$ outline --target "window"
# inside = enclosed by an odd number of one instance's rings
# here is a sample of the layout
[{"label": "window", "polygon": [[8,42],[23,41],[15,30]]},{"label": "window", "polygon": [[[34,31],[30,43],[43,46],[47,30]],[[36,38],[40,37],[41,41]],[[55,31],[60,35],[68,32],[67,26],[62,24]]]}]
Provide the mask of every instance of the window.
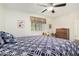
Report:
[{"label": "window", "polygon": [[46,20],[41,18],[33,17],[31,17],[31,30],[34,31],[42,31],[44,27],[45,23],[46,25]]},{"label": "window", "polygon": [[38,23],[34,24],[36,23],[31,23],[31,30],[34,31],[42,31],[44,27],[43,28],[44,24]]},{"label": "window", "polygon": [[31,30],[34,31],[35,29],[35,23],[31,23]]}]

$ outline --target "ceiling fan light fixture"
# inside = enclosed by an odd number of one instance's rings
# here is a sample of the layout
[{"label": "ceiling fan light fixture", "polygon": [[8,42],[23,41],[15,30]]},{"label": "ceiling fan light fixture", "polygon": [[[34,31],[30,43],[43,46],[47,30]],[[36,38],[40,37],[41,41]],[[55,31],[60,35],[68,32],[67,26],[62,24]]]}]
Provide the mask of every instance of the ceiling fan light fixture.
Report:
[{"label": "ceiling fan light fixture", "polygon": [[48,9],[46,10],[50,11],[54,8],[52,7],[48,7]]},{"label": "ceiling fan light fixture", "polygon": [[40,13],[44,13],[46,11],[51,11],[52,13],[56,13],[55,12],[54,8],[57,7],[61,7],[66,6],[66,3],[57,4],[53,5],[53,3],[48,3],[47,5],[43,5],[47,8],[45,9]]}]

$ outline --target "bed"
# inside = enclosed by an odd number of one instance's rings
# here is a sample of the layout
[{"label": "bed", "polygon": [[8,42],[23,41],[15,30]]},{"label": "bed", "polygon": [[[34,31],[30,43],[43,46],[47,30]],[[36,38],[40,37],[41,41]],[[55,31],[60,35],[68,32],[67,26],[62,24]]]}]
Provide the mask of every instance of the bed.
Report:
[{"label": "bed", "polygon": [[29,36],[27,37],[17,37],[16,39],[17,43],[12,44],[8,43],[9,44],[4,44],[0,49],[0,56],[79,56],[79,52],[78,49],[79,51],[79,46],[74,43],[74,42],[67,40],[65,40],[57,38],[50,36]]}]

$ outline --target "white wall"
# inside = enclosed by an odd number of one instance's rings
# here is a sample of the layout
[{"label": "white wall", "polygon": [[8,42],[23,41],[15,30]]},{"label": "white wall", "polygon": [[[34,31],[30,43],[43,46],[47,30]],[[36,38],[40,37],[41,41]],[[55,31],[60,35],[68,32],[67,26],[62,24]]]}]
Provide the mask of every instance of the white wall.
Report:
[{"label": "white wall", "polygon": [[[16,36],[23,36],[34,35],[38,35],[42,34],[43,31],[34,31],[36,32],[31,31],[31,25],[30,16],[40,17],[45,18],[47,19],[47,23],[44,31],[47,31],[45,32],[49,31],[48,24],[50,24],[51,20],[49,17],[42,16],[40,15],[32,14],[24,12],[12,10],[10,9],[6,9],[5,18],[5,31],[13,34]],[[25,22],[25,27],[22,29],[17,28],[17,20],[24,20]]]},{"label": "white wall", "polygon": [[78,11],[76,16],[77,16],[75,23],[75,32],[76,36],[75,34],[77,40],[78,39],[79,41],[79,13]]},{"label": "white wall", "polygon": [[0,31],[4,30],[4,6],[3,8],[2,4],[0,4]]},{"label": "white wall", "polygon": [[70,40],[74,40],[78,35],[77,30],[77,17],[76,13],[69,13],[71,14],[61,16],[53,19],[52,24],[53,29],[52,29],[54,33],[56,32],[56,28],[69,28],[70,30]]}]

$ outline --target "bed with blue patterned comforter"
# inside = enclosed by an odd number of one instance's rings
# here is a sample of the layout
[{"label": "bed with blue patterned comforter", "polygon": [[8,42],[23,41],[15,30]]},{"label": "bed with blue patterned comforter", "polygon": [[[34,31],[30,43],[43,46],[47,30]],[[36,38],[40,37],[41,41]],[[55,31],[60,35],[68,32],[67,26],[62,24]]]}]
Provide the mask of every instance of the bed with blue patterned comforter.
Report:
[{"label": "bed with blue patterned comforter", "polygon": [[79,49],[77,45],[73,42],[61,39],[49,36],[32,36],[30,37],[21,37],[16,39],[17,41],[17,43],[11,44],[4,44],[2,48],[0,48],[0,56],[75,56],[79,55],[79,50],[78,52]]}]

